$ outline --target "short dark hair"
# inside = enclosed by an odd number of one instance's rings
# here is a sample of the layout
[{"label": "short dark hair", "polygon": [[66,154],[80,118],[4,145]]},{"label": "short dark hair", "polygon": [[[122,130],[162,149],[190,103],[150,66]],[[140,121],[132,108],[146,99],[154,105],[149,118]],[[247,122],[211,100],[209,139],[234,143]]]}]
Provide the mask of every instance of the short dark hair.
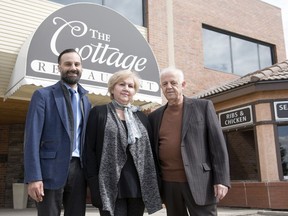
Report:
[{"label": "short dark hair", "polygon": [[75,52],[75,54],[76,52],[79,56],[82,63],[82,59],[78,52],[74,49],[72,48],[68,48],[70,49],[66,49],[61,52],[58,57],[58,64],[60,64],[61,58],[64,54],[69,53]]}]

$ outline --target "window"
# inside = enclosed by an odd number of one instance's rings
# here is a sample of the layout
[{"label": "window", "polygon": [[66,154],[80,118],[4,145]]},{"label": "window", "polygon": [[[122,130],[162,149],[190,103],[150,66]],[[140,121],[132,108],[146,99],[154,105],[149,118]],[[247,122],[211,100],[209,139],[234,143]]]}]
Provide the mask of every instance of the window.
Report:
[{"label": "window", "polygon": [[242,76],[248,73],[253,72],[257,70],[262,69],[273,64],[272,51],[273,46],[271,45],[262,43],[254,40],[248,39],[215,29],[210,27],[204,26],[203,29],[203,38],[204,60],[204,66],[208,68],[225,72],[232,73]]},{"label": "window", "polygon": [[280,152],[282,168],[283,172],[283,176],[284,180],[288,180],[288,127],[287,125],[285,126],[278,126],[277,128],[278,132],[278,136]]},{"label": "window", "polygon": [[106,6],[116,11],[131,21],[133,24],[141,26],[145,26],[144,19],[144,9],[145,3],[144,5],[144,0],[120,0],[122,1],[116,0],[50,0],[64,5],[79,2],[86,2],[95,3]]},{"label": "window", "polygon": [[254,181],[258,181],[259,177],[258,174],[257,153],[254,138],[254,132],[251,128],[247,130],[241,130],[228,132],[224,133],[225,135],[227,146],[229,156],[230,170],[230,174],[231,180],[240,181],[245,181],[249,180]]},{"label": "window", "polygon": [[216,32],[205,30],[204,31],[204,57],[205,67],[225,72],[231,72],[232,70],[231,59],[231,55],[229,43],[229,37],[228,35],[220,34]]}]

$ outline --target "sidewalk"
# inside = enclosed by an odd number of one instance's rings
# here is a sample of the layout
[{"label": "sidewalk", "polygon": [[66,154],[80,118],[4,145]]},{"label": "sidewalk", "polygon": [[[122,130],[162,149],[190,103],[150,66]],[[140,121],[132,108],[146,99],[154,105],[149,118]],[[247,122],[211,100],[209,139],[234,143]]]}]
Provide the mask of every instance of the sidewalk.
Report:
[{"label": "sidewalk", "polygon": [[[276,211],[262,210],[256,209],[236,208],[224,208],[220,207],[222,208],[218,208],[218,216],[246,216],[244,215],[255,216],[265,215],[268,216],[288,216],[288,211]],[[14,209],[2,209],[4,208],[0,209],[0,216],[36,216],[36,209],[34,208],[20,209],[22,210]],[[99,214],[97,209],[91,206],[87,206],[86,216],[98,216],[101,214]],[[150,216],[166,216],[166,212],[164,208],[162,210],[155,213]],[[148,213],[145,212],[144,216],[148,216]]]}]

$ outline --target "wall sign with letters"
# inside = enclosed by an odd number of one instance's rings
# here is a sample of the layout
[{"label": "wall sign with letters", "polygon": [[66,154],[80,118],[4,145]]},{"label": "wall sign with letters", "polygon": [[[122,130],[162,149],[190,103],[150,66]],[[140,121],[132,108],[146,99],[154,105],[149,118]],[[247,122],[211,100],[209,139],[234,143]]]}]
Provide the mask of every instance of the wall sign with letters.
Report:
[{"label": "wall sign with letters", "polygon": [[276,121],[288,121],[288,101],[276,101],[278,102],[274,102],[274,106],[275,118]]},{"label": "wall sign with letters", "polygon": [[233,128],[237,127],[250,125],[253,124],[252,111],[251,105],[250,105],[248,106],[247,106],[219,113],[219,118],[222,129]]}]

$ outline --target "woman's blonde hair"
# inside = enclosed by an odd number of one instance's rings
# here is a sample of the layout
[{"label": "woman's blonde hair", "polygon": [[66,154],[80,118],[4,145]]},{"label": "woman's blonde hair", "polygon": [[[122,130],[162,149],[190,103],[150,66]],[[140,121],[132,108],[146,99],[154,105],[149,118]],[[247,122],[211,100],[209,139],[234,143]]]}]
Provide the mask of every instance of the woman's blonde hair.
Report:
[{"label": "woman's blonde hair", "polygon": [[135,93],[137,93],[139,89],[140,85],[140,78],[138,74],[137,73],[130,70],[121,70],[119,71],[114,73],[110,78],[108,82],[108,92],[110,95],[110,99],[114,99],[114,96],[112,92],[116,84],[128,78],[132,78],[134,82],[134,85]]}]

